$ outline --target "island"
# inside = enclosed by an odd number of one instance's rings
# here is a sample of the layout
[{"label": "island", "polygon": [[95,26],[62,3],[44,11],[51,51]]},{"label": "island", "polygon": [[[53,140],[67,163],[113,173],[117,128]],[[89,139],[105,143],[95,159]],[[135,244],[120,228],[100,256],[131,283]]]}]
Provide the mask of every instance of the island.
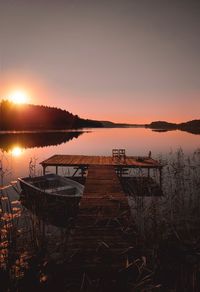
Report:
[{"label": "island", "polygon": [[200,134],[200,119],[195,119],[197,120],[194,120],[182,123],[172,123],[164,121],[156,121],[146,125],[144,125],[148,128],[150,128],[156,131],[165,131],[176,130],[180,130],[189,132],[193,134]]}]

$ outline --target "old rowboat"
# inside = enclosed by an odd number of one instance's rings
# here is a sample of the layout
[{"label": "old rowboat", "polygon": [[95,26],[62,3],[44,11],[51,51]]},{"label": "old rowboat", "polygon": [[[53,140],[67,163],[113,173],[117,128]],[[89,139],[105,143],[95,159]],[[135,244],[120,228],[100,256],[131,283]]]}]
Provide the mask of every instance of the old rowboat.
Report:
[{"label": "old rowboat", "polygon": [[74,180],[62,177],[55,174],[47,174],[47,175],[35,177],[30,177],[20,178],[18,179],[20,183],[21,188],[25,197],[30,198],[38,197],[39,196],[40,198],[44,197],[44,198],[52,200],[56,199],[61,200],[80,200],[81,196],[83,195],[84,187],[84,186]]}]

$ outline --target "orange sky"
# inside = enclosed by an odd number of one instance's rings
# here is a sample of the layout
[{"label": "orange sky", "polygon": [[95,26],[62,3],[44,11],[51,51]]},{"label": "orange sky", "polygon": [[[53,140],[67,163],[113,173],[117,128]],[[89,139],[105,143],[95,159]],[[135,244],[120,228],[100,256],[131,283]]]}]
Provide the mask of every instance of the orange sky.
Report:
[{"label": "orange sky", "polygon": [[180,122],[199,118],[200,98],[200,60],[199,56],[200,46],[200,19],[199,14],[200,2],[193,0],[177,1],[157,0],[147,1],[118,0],[105,1],[89,0],[66,1],[58,0],[48,0],[48,6],[46,0],[36,1],[17,0],[13,1],[0,1],[0,38],[1,42],[0,63],[0,98],[7,98],[14,90],[21,90],[27,93],[30,103],[60,107],[84,118],[132,123],[147,123],[157,120],[165,120],[175,122]]},{"label": "orange sky", "polygon": [[[28,80],[27,76],[19,80],[15,76],[11,75],[13,78],[13,82],[10,81],[12,80],[1,82],[0,92],[0,96],[4,98],[8,98],[17,90],[23,90],[27,95],[29,103],[40,104],[62,108],[67,110],[84,118],[88,118],[100,120],[107,120],[116,122],[137,123],[148,123],[157,120],[165,120],[173,122],[181,122],[197,118],[199,118],[199,93],[190,93],[174,94],[174,100],[172,104],[168,99],[167,94],[163,95],[165,100],[159,101],[160,94],[157,92],[157,103],[153,102],[153,97],[135,93],[135,96],[126,95],[104,96],[95,95],[91,96],[76,96],[70,92],[61,91],[61,93],[53,88],[47,84],[43,84],[32,77]],[[191,98],[195,101],[188,108],[188,102]]]}]

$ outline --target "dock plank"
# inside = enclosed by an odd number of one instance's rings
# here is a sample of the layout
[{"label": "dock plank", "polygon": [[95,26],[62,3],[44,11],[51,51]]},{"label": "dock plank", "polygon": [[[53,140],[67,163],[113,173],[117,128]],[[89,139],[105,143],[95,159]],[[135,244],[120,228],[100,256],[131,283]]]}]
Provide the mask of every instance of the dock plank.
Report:
[{"label": "dock plank", "polygon": [[[76,219],[75,228],[70,236],[68,244],[69,256],[71,256],[70,265],[68,273],[69,281],[71,276],[73,278],[76,272],[76,282],[81,284],[81,275],[85,273],[102,279],[106,274],[106,278],[110,281],[116,280],[117,273],[126,266],[127,256],[123,254],[124,250],[128,248],[130,244],[123,231],[129,220],[130,212],[128,202],[115,171],[114,166],[90,165],[88,169],[88,174],[86,181],[84,194],[80,202],[80,208],[79,213]],[[78,258],[71,255],[78,253]]]},{"label": "dock plank", "polygon": [[138,160],[138,157],[131,156],[127,156],[124,158],[118,159],[120,158],[114,158],[110,156],[96,156],[76,155],[55,155],[51,157],[41,162],[41,163],[44,167],[51,166],[80,166],[80,167],[92,165],[103,165],[107,166],[124,167],[154,168],[159,168],[163,166],[157,161],[151,158],[145,157],[140,157]]}]

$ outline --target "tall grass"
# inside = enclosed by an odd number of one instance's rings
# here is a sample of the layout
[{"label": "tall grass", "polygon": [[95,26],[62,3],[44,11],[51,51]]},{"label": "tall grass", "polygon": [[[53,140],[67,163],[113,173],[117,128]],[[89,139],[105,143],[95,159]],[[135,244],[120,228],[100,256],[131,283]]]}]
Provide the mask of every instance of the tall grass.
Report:
[{"label": "tall grass", "polygon": [[[62,261],[66,250],[65,244],[69,234],[69,225],[67,221],[65,227],[55,227],[40,219],[35,213],[36,205],[32,204],[32,213],[21,204],[19,193],[15,192],[19,189],[16,187],[13,189],[11,184],[4,185],[5,179],[10,173],[9,168],[3,165],[10,165],[4,156],[2,156],[0,164],[1,165],[0,172],[1,181],[0,188],[0,291],[35,291],[40,288],[47,279],[46,269],[49,262]],[[31,159],[29,165],[29,176],[36,176],[36,159]],[[41,202],[35,202],[38,206]]]},{"label": "tall grass", "polygon": [[131,197],[132,213],[137,235],[137,239],[143,252],[147,257],[155,272],[155,279],[161,283],[162,287],[161,291],[200,291],[200,149],[196,150],[190,157],[183,153],[182,149],[178,149],[175,153],[171,152],[166,157],[160,156],[159,159],[165,166],[163,170],[163,196],[159,197],[139,197],[135,196]]}]

